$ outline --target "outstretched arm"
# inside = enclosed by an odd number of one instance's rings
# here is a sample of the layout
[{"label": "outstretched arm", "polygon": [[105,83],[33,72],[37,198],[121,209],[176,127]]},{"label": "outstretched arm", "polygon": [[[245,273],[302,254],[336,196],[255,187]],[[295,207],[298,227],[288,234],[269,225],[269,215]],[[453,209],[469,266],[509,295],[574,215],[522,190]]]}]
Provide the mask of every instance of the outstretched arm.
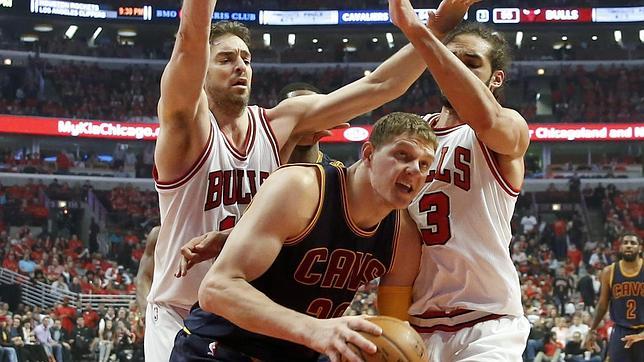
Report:
[{"label": "outstretched arm", "polygon": [[360,318],[348,317],[320,320],[284,307],[276,303],[249,283],[267,271],[277,257],[284,242],[300,234],[314,218],[320,201],[318,169],[310,167],[289,167],[275,172],[265,181],[249,207],[231,233],[218,258],[202,282],[199,291],[199,303],[204,310],[215,313],[229,320],[238,326],[247,330],[304,345],[312,349],[330,356],[333,361],[339,361],[343,356],[352,361],[361,361],[347,346],[347,340],[365,350],[375,353],[375,346],[355,331],[361,330],[376,334],[380,332],[378,327]]},{"label": "outstretched arm", "polygon": [[155,161],[160,180],[168,180],[180,177],[190,166],[197,157],[207,141],[210,128],[206,95],[203,89],[210,54],[209,47],[209,38],[212,14],[217,0],[184,0],[180,24],[171,58],[162,75],[160,88],[161,94],[158,106],[158,113],[161,127],[155,151]]},{"label": "outstretched arm", "polygon": [[[455,55],[417,19],[409,0],[390,0],[389,4],[392,21],[398,26],[422,56],[441,90],[448,99],[459,117],[473,128],[483,143],[499,154],[515,157],[522,157],[527,149],[529,142],[527,123],[519,113],[501,106],[486,84],[479,79],[470,68],[475,69],[482,67],[484,54],[467,54],[468,66]],[[504,78],[503,72],[492,69],[493,73],[492,80],[498,86],[502,85]],[[449,3],[459,3],[464,7],[476,2],[476,0],[444,0],[441,5]],[[441,12],[440,6],[437,13]],[[489,51],[487,46],[484,51]]]},{"label": "outstretched arm", "polygon": [[[412,45],[408,44],[384,62],[372,73],[327,95],[311,95],[292,98],[283,101],[274,108],[267,111],[268,118],[272,120],[273,128],[279,141],[283,159],[287,159],[293,146],[289,144],[303,135],[330,128],[359,116],[401,96],[418,78],[426,68],[425,62]],[[448,8],[442,14],[430,15],[428,23],[428,28],[421,24],[426,30],[434,33],[437,37],[441,38],[461,22],[470,5],[478,0],[469,0],[464,8],[458,1],[441,6]]]}]

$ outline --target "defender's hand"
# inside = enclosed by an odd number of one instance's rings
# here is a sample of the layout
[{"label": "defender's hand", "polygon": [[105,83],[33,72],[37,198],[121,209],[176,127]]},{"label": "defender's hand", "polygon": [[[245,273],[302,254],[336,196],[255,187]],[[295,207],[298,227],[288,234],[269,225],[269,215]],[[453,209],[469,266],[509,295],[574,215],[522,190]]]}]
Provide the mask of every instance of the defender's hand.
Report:
[{"label": "defender's hand", "polygon": [[440,39],[442,39],[448,33],[461,23],[465,15],[473,4],[480,2],[482,0],[443,0],[438,7],[435,13],[431,14],[428,21],[428,25],[434,35]]},{"label": "defender's hand", "polygon": [[327,137],[332,135],[332,130],[339,129],[345,129],[351,126],[349,123],[342,123],[332,128],[332,129],[320,131],[312,134],[305,135],[301,137],[297,144],[299,146],[310,146],[315,144],[319,142],[321,138]]},{"label": "defender's hand", "polygon": [[179,268],[175,276],[178,278],[185,276],[188,270],[198,263],[215,258],[218,256],[222,249],[224,244],[232,229],[224,231],[213,231],[192,239],[181,248],[181,256]]}]

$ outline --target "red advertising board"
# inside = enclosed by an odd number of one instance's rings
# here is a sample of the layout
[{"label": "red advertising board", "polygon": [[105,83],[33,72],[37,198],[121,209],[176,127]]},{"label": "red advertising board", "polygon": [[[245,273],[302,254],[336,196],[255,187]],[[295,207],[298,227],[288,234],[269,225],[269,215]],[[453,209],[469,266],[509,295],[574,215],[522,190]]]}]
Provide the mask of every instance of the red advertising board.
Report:
[{"label": "red advertising board", "polygon": [[99,138],[119,140],[156,140],[159,129],[159,124],[114,122],[106,121],[65,119],[42,117],[0,115],[0,133],[8,133],[32,135],[76,137],[87,138]]},{"label": "red advertising board", "polygon": [[[116,140],[156,140],[159,130],[159,125],[155,123],[132,123],[89,120],[77,120],[42,117],[0,115],[0,133],[31,135],[92,138],[98,138]],[[531,141],[563,142],[578,141],[644,141],[644,123],[632,123],[603,124],[583,123],[556,123],[530,124],[529,128]],[[322,142],[327,143],[360,142],[364,141],[369,137],[372,125],[363,125],[333,131],[332,135],[323,139]]]},{"label": "red advertising board", "polygon": [[[644,123],[597,124],[587,123],[572,124],[566,123],[549,123],[545,124],[529,124],[530,139],[534,142],[559,142],[582,141],[640,141],[644,140]],[[322,140],[324,142],[337,142],[362,141],[367,139],[371,129],[370,125],[352,127],[344,130],[334,130],[333,135]]]},{"label": "red advertising board", "polygon": [[548,23],[552,22],[571,23],[589,23],[593,21],[592,14],[592,8],[576,8],[560,9],[539,8],[535,9],[521,9],[521,23]]}]

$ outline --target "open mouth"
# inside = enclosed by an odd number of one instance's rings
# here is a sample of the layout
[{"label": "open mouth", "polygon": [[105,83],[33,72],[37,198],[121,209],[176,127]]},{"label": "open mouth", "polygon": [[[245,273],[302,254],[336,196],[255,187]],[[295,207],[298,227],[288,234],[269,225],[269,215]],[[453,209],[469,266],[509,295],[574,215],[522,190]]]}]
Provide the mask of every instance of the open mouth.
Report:
[{"label": "open mouth", "polygon": [[412,186],[403,182],[397,182],[396,184],[397,188],[403,192],[407,193],[411,193],[413,190]]},{"label": "open mouth", "polygon": [[234,84],[233,82],[233,86],[242,86],[246,87],[248,84],[248,80],[244,78],[239,78]]}]

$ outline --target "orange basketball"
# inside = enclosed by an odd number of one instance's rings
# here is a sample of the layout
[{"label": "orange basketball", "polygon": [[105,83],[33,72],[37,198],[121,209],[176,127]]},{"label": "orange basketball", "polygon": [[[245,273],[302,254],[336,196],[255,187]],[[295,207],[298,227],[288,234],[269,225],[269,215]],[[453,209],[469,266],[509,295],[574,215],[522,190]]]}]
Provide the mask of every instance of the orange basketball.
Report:
[{"label": "orange basketball", "polygon": [[405,322],[392,317],[382,316],[367,317],[367,320],[381,327],[383,332],[380,336],[375,336],[368,333],[360,333],[366,338],[372,342],[377,346],[377,352],[371,355],[360,351],[356,346],[351,346],[354,351],[358,353],[365,362],[416,362],[427,361],[428,355],[425,345],[420,335],[410,326]]}]

